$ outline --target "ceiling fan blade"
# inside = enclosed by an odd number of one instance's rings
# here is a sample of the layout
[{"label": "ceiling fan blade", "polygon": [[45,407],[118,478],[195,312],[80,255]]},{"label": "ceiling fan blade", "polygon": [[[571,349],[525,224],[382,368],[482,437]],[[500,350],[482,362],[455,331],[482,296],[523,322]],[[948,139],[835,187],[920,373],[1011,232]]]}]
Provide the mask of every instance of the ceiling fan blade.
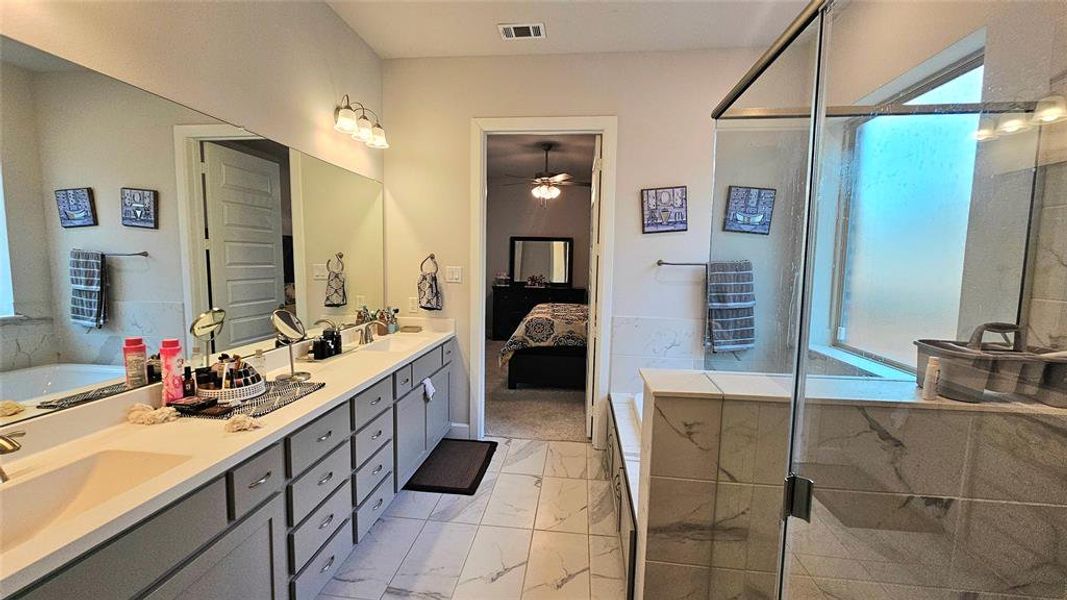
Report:
[{"label": "ceiling fan blade", "polygon": [[567,173],[561,173],[548,178],[554,183],[560,183],[572,179],[571,175]]},{"label": "ceiling fan blade", "polygon": [[568,181],[564,181],[556,184],[556,185],[561,186],[574,186],[587,187],[591,187],[591,182]]}]

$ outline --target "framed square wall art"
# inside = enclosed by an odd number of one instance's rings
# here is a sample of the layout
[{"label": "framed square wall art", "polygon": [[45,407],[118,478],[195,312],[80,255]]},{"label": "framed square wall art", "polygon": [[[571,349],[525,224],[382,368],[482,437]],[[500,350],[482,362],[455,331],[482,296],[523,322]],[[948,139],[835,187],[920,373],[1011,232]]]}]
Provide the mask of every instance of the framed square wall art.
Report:
[{"label": "framed square wall art", "polygon": [[157,192],[152,190],[129,188],[121,188],[121,206],[122,224],[129,227],[158,229],[158,213]]},{"label": "framed square wall art", "polygon": [[724,231],[769,235],[776,194],[775,189],[738,186],[729,186],[723,227]]},{"label": "framed square wall art", "polygon": [[67,228],[94,226],[98,225],[92,188],[72,188],[55,190],[55,196],[60,223],[62,227]]},{"label": "framed square wall art", "polygon": [[687,189],[684,185],[675,187],[655,188],[641,190],[642,216],[643,233],[647,234],[651,233],[674,232],[687,231]]}]

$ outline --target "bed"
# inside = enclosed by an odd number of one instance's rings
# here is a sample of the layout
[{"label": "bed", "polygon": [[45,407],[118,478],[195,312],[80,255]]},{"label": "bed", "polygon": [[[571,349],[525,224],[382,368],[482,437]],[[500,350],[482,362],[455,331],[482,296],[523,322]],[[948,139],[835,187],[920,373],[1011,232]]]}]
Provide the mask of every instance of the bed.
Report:
[{"label": "bed", "polygon": [[523,319],[501,350],[500,365],[508,368],[508,389],[515,389],[521,386],[545,388],[583,389],[586,384],[586,356],[588,321],[588,304],[546,303],[536,305]]}]

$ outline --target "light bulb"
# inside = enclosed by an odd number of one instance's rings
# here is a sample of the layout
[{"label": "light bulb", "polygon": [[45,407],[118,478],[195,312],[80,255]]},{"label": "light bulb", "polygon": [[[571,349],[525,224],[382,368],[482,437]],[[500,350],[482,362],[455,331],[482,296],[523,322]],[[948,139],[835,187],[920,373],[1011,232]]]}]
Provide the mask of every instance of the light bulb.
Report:
[{"label": "light bulb", "polygon": [[1028,130],[1030,126],[1026,119],[1017,114],[1004,114],[998,121],[996,129],[996,133],[1004,135],[1009,135]]},{"label": "light bulb", "polygon": [[335,122],[334,129],[339,132],[347,134],[353,134],[357,129],[357,125],[356,112],[350,107],[346,106],[338,108],[335,114]]},{"label": "light bulb", "polygon": [[1037,104],[1033,115],[1032,122],[1036,124],[1050,124],[1067,118],[1067,98],[1060,96],[1048,96],[1040,100]]},{"label": "light bulb", "polygon": [[536,198],[541,199],[547,198],[547,186],[543,185],[538,185],[531,190],[531,194]]},{"label": "light bulb", "polygon": [[371,140],[373,136],[373,125],[369,118],[364,113],[356,121],[356,127],[352,133],[353,138],[359,141],[367,142]]},{"label": "light bulb", "polygon": [[561,188],[554,186],[550,186],[548,190],[548,199],[554,199],[560,196],[561,192]]},{"label": "light bulb", "polygon": [[985,141],[992,140],[997,138],[996,127],[996,121],[991,117],[982,117],[980,120],[978,129],[973,134],[974,139],[978,141]]},{"label": "light bulb", "polygon": [[377,149],[385,149],[389,147],[384,130],[379,124],[375,124],[372,131],[372,138],[366,143],[369,147]]}]

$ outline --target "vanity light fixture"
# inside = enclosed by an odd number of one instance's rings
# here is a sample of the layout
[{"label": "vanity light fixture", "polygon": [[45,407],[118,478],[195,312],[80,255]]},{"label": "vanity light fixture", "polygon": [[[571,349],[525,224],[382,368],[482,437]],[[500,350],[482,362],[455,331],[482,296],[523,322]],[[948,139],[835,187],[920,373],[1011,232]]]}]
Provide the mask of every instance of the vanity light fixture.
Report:
[{"label": "vanity light fixture", "polygon": [[1031,126],[1028,120],[1019,114],[1007,113],[999,117],[995,131],[999,135],[1009,135],[1029,130]]},{"label": "vanity light fixture", "polygon": [[996,130],[996,119],[988,116],[984,116],[980,119],[978,128],[973,135],[974,139],[980,142],[992,140],[998,137]]},{"label": "vanity light fixture", "polygon": [[1031,122],[1036,125],[1043,125],[1058,122],[1067,119],[1067,97],[1056,95],[1048,96],[1039,100],[1035,108]]},{"label": "vanity light fixture", "polygon": [[[359,102],[352,102],[346,93],[339,106],[335,108],[335,121],[334,130],[349,135],[355,140],[363,142],[369,147],[377,149],[384,149],[389,147],[385,132],[380,123],[380,119],[376,113]],[[374,117],[374,121],[367,117],[367,113]]]}]

